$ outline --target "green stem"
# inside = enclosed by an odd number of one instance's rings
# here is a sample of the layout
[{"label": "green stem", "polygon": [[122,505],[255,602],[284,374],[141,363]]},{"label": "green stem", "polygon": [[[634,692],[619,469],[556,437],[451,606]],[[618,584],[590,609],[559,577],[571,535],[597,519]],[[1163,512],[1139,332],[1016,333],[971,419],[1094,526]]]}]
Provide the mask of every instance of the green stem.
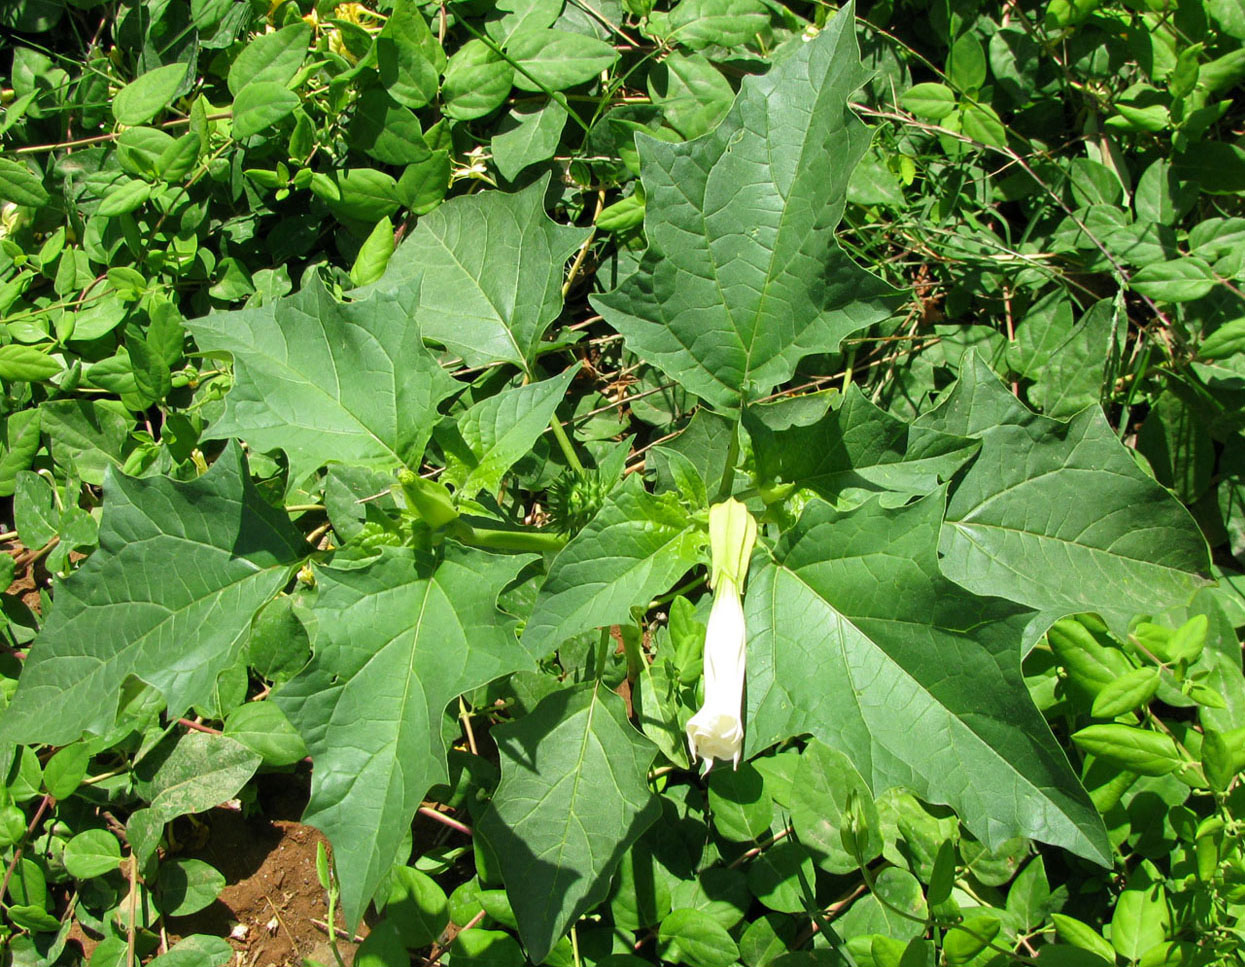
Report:
[{"label": "green stem", "polygon": [[550,420],[550,427],[568,463],[572,469],[580,473],[584,473],[584,468],[574,449],[572,444],[556,414]]},{"label": "green stem", "polygon": [[608,650],[611,639],[610,631],[608,627],[600,628],[600,636],[596,656],[595,679],[600,682],[604,669],[606,660],[608,656]]},{"label": "green stem", "polygon": [[641,643],[643,636],[643,614],[636,614],[633,608],[633,614],[638,622],[634,625],[624,626],[620,628],[627,668],[627,678],[629,682],[635,683],[646,666],[645,660],[641,648]]},{"label": "green stem", "polygon": [[696,577],[692,578],[670,591],[654,599],[649,603],[648,610],[661,607],[671,602],[674,598],[691,590],[705,583],[708,575],[702,574]]},{"label": "green stem", "polygon": [[567,536],[554,532],[527,530],[508,530],[474,526],[459,518],[447,531],[453,539],[470,546],[501,550],[543,552],[560,550],[567,542]]},{"label": "green stem", "polygon": [[722,478],[721,484],[714,502],[720,502],[729,498],[732,493],[735,469],[735,465],[738,459],[739,451],[739,422],[737,421],[733,429]]}]

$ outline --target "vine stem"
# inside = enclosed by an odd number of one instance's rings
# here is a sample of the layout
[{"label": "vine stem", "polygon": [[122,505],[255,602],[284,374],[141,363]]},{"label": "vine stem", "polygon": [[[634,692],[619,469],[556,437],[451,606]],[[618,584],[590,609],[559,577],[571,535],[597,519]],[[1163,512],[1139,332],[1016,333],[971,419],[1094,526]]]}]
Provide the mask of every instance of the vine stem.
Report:
[{"label": "vine stem", "polygon": [[547,531],[525,530],[508,530],[473,526],[460,518],[447,531],[448,535],[461,543],[472,546],[499,550],[526,551],[541,553],[560,550],[566,543],[567,539],[564,535]]},{"label": "vine stem", "polygon": [[417,812],[422,815],[465,835],[473,836],[473,828],[428,806],[420,806]]},{"label": "vine stem", "polygon": [[584,467],[574,450],[573,446],[555,412],[550,422],[550,428],[568,463],[578,473],[584,473]]},{"label": "vine stem", "polygon": [[[45,794],[42,799],[32,820],[28,825],[24,839],[28,838],[33,834],[44,814],[53,802],[53,797],[49,794]],[[12,876],[17,865],[20,861],[24,848],[24,842],[15,850],[14,855],[5,872],[3,879],[0,883],[0,898],[4,895],[8,888]]]}]

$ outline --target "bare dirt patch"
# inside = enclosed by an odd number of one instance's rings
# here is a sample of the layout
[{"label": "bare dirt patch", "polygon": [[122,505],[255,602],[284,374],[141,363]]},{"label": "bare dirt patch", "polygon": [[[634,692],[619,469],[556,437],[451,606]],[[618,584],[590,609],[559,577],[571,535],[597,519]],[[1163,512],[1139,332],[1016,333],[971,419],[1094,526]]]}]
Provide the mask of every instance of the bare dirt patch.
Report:
[{"label": "bare dirt patch", "polygon": [[[297,821],[306,802],[306,775],[262,776],[259,786],[261,814],[247,817],[238,811],[219,807],[201,816],[200,836],[188,835],[188,847],[180,855],[198,858],[215,866],[225,877],[228,883],[215,903],[193,916],[169,919],[170,941],[198,932],[227,938],[239,953],[238,967],[299,967],[305,958],[327,965],[335,964],[326,933],[327,897],[317,877],[315,861],[318,842],[327,842],[318,831]],[[351,964],[357,944],[339,938],[338,947],[345,962]],[[366,936],[367,926],[361,924],[356,936]],[[338,925],[344,936],[345,924],[338,914]]]}]

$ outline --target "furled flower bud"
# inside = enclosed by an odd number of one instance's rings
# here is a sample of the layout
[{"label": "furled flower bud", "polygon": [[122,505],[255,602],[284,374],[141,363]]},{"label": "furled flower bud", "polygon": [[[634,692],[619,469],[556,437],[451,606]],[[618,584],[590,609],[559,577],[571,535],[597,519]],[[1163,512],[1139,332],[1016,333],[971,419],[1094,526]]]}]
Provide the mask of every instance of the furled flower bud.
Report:
[{"label": "furled flower bud", "polygon": [[731,498],[710,508],[711,583],[715,591],[704,648],[704,704],[689,720],[686,727],[692,761],[703,757],[707,774],[715,759],[731,760],[736,769],[742,753],[743,739],[742,709],[746,660],[746,630],[742,604],[742,589],[756,535],[756,523],[742,503]]}]

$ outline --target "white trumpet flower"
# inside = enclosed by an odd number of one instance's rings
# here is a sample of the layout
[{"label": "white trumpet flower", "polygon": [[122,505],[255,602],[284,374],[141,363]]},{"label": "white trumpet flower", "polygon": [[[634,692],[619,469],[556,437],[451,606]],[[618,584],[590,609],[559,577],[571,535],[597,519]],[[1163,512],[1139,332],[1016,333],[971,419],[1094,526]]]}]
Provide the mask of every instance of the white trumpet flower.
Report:
[{"label": "white trumpet flower", "polygon": [[692,762],[699,757],[705,760],[704,772],[708,773],[715,759],[730,760],[737,769],[742,752],[744,732],[742,710],[746,665],[746,628],[742,605],[742,588],[756,535],[756,523],[742,503],[731,498],[710,508],[711,585],[715,588],[704,648],[704,704],[688,721],[686,728]]}]

